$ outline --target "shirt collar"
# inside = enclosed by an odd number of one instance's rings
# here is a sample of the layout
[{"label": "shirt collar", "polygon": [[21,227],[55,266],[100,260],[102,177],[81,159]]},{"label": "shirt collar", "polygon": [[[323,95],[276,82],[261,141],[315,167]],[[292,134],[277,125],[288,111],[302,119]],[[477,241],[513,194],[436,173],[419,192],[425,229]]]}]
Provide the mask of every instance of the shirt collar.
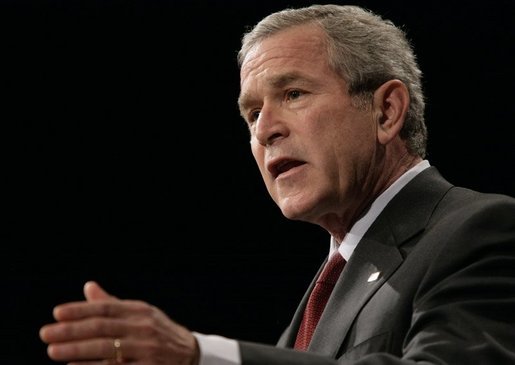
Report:
[{"label": "shirt collar", "polygon": [[330,255],[337,250],[348,261],[355,248],[370,226],[392,198],[411,180],[422,171],[431,166],[427,160],[423,160],[402,175],[391,185],[375,199],[368,210],[365,215],[355,222],[340,244],[331,236],[330,243]]}]

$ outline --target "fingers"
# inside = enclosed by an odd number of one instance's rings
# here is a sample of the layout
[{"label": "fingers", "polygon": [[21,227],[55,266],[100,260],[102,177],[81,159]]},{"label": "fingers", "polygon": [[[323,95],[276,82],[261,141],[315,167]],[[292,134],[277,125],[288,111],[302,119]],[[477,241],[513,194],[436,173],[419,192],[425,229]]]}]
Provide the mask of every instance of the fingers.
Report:
[{"label": "fingers", "polygon": [[[51,359],[77,365],[94,365],[124,363],[136,363],[136,361],[145,359],[146,363],[159,363],[165,358],[171,359],[171,363],[184,363],[185,359],[191,359],[198,351],[194,337],[188,330],[169,319],[164,312],[144,301],[132,300],[121,300],[107,292],[95,282],[87,282],[84,286],[85,301],[71,302],[59,305],[54,308],[55,323],[44,325],[40,330],[40,338],[48,345],[47,352]],[[114,341],[121,338],[121,342]]]},{"label": "fingers", "polygon": [[113,337],[117,337],[128,330],[126,324],[123,320],[115,319],[95,319],[75,321],[68,321],[45,325],[40,330],[39,334],[44,343],[60,343],[94,338]]},{"label": "fingers", "polygon": [[113,296],[108,293],[97,283],[93,281],[90,281],[86,282],[83,289],[84,295],[87,301],[104,300],[115,299],[117,298]]},{"label": "fingers", "polygon": [[54,318],[58,321],[75,320],[96,316],[109,317],[120,317],[126,311],[120,301],[101,301],[87,302],[81,301],[83,302],[71,302],[56,306],[53,311]]},{"label": "fingers", "polygon": [[116,337],[128,332],[138,331],[138,324],[146,318],[157,315],[153,312],[153,307],[141,301],[119,300],[111,300],[109,301],[75,302],[63,304],[58,306],[54,309],[54,316],[58,322],[45,325],[40,329],[40,337],[45,343],[60,342],[64,342],[95,337]]},{"label": "fingers", "polygon": [[111,360],[113,364],[118,359],[119,362],[129,358],[130,356],[129,350],[130,346],[126,346],[126,342],[122,343],[123,349],[121,348],[117,351],[114,345],[115,338],[99,338],[89,340],[52,344],[48,346],[47,353],[50,358],[56,361],[81,361],[81,365],[85,361],[95,362],[93,361]]},{"label": "fingers", "polygon": [[[81,302],[74,302],[58,306],[54,308],[54,318],[59,321],[62,320],[77,319],[90,316],[93,314],[100,314],[95,310],[101,310],[101,314],[107,316],[113,316],[109,313],[115,313],[114,307],[108,306],[110,305],[99,304],[99,307],[94,307],[82,306]],[[116,301],[119,299],[105,291],[99,284],[94,281],[87,281],[83,288],[84,296],[88,302],[99,301]],[[92,313],[80,308],[88,308],[96,311]]]},{"label": "fingers", "polygon": [[58,321],[78,320],[91,317],[97,317],[120,318],[147,314],[153,311],[152,306],[144,302],[136,300],[121,300],[111,297],[111,299],[105,300],[84,301],[67,303],[56,306],[53,311],[54,318]]}]

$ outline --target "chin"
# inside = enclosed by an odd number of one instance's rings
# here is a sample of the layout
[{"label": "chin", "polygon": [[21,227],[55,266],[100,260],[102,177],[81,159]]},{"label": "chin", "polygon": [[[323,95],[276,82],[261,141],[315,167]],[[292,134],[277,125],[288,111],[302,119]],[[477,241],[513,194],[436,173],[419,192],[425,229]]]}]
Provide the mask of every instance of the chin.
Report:
[{"label": "chin", "polygon": [[293,205],[291,201],[290,202],[281,204],[280,207],[282,214],[287,218],[291,220],[306,220],[312,210],[312,206],[308,205],[304,202],[300,203],[296,201]]}]

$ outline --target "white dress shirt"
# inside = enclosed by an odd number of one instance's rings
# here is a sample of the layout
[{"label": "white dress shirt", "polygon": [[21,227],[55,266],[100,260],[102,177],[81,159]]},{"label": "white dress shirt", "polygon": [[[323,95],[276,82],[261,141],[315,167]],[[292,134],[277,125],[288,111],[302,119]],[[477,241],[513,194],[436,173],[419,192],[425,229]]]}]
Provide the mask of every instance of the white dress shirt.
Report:
[{"label": "white dress shirt", "polygon": [[[412,179],[419,173],[430,166],[428,160],[423,160],[405,173],[381,194],[371,205],[367,212],[353,225],[340,244],[332,236],[330,240],[330,250],[329,255],[333,254],[336,250],[348,261],[357,245],[370,226],[392,198]],[[200,347],[200,360],[199,365],[241,365],[241,358],[238,343],[236,340],[216,335],[207,335],[196,332],[193,333]]]}]

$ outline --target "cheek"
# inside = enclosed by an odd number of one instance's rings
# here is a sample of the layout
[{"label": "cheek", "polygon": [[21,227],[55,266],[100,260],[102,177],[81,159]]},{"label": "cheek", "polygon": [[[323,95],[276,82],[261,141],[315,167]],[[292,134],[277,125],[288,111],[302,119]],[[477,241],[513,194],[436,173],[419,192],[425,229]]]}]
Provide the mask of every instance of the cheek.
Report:
[{"label": "cheek", "polygon": [[370,128],[364,126],[357,128],[354,126],[358,123],[364,123],[363,120],[348,120],[344,118],[340,118],[338,123],[327,124],[327,129],[312,132],[319,137],[312,143],[312,156],[318,160],[318,165],[332,184],[339,184],[352,178],[357,165],[359,165],[365,160],[369,160],[372,146],[374,146],[374,135]]},{"label": "cheek", "polygon": [[262,175],[265,171],[264,160],[264,149],[255,139],[251,139],[251,151],[256,163],[257,163],[259,169]]}]

